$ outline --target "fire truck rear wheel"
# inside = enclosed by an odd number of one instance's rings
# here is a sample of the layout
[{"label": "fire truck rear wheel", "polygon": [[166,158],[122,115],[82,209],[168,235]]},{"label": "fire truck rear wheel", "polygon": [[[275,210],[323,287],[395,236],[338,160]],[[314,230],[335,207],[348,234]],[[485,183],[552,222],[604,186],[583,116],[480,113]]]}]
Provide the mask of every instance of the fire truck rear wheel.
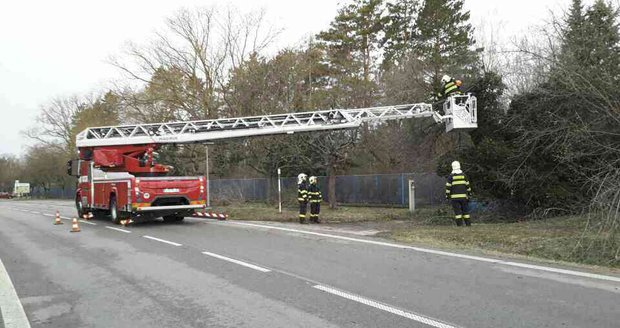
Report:
[{"label": "fire truck rear wheel", "polygon": [[120,220],[116,204],[116,198],[115,196],[111,196],[110,201],[110,217],[112,222],[116,224],[120,224]]},{"label": "fire truck rear wheel", "polygon": [[173,215],[169,215],[167,216],[163,216],[164,223],[165,222],[180,222],[184,220],[184,217],[182,216]]}]

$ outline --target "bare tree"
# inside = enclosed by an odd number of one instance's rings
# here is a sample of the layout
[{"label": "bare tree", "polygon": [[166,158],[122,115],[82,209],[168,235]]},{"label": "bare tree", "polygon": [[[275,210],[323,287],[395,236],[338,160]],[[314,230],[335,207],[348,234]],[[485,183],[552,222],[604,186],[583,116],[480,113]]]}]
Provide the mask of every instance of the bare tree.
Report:
[{"label": "bare tree", "polygon": [[89,104],[90,100],[86,97],[71,96],[69,97],[57,97],[41,107],[39,115],[36,120],[36,125],[28,130],[23,132],[27,137],[31,138],[44,145],[62,151],[66,150],[71,143],[74,116],[81,110]]},{"label": "bare tree", "polygon": [[272,42],[279,31],[266,27],[264,11],[244,14],[232,6],[222,11],[212,6],[212,8],[183,9],[167,20],[164,29],[156,33],[151,41],[144,45],[129,43],[123,57],[111,59],[111,63],[122,71],[133,81],[144,87],[142,94],[137,90],[121,93],[127,95],[128,118],[140,118],[157,115],[162,111],[166,111],[176,119],[191,119],[212,118],[221,115],[224,87],[231,70],[238,66],[248,58],[250,54],[264,51]]},{"label": "bare tree", "polygon": [[318,135],[311,141],[314,146],[313,150],[319,153],[323,161],[323,166],[327,169],[328,187],[328,192],[329,206],[333,209],[337,207],[336,192],[336,176],[346,171],[351,166],[351,151],[359,139],[359,132],[356,128],[356,130],[333,132]]}]

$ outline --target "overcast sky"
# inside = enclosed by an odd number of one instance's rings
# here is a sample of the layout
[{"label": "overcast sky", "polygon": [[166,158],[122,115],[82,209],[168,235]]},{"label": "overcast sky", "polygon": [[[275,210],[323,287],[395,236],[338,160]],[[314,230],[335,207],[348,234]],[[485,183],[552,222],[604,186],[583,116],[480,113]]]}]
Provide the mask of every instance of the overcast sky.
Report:
[{"label": "overcast sky", "polygon": [[[242,9],[266,9],[269,22],[283,30],[274,47],[281,47],[298,44],[301,40],[326,28],[337,12],[338,4],[344,2],[333,0],[237,0],[220,1],[198,0],[109,0],[105,1],[63,0],[5,0],[0,2],[0,153],[21,154],[29,142],[19,132],[32,125],[41,105],[53,97],[89,93],[104,89],[110,80],[119,77],[118,71],[105,62],[108,57],[119,53],[125,42],[130,40],[139,41],[148,37],[154,30],[162,27],[164,19],[181,7],[207,6],[232,4]],[[495,30],[495,38],[506,41],[519,34],[526,33],[530,26],[540,24],[549,17],[551,11],[566,10],[571,0],[465,0],[466,6],[470,10],[474,26],[485,25],[484,31]]]}]

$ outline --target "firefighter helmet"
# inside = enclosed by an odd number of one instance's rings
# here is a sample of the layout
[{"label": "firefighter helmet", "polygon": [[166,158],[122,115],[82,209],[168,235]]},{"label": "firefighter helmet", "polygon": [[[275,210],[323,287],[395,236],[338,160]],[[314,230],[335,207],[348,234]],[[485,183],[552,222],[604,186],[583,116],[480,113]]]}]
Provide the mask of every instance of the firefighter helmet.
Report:
[{"label": "firefighter helmet", "polygon": [[453,172],[454,171],[459,171],[461,170],[461,166],[459,162],[457,161],[453,161],[451,164]]},{"label": "firefighter helmet", "polygon": [[311,176],[309,179],[310,184],[316,184],[318,181],[317,177],[315,176]]},{"label": "firefighter helmet", "polygon": [[298,176],[298,184],[302,183],[302,182],[306,181],[307,177],[307,175],[303,173],[300,173]]},{"label": "firefighter helmet", "polygon": [[447,75],[444,75],[441,80],[444,83],[448,83],[451,79],[451,77]]}]

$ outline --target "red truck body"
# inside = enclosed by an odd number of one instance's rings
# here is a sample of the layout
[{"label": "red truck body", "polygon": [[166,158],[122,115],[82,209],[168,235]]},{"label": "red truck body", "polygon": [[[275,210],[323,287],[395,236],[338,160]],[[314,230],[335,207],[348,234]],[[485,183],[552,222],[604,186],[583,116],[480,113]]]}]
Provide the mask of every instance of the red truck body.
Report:
[{"label": "red truck body", "polygon": [[202,210],[206,208],[206,179],[202,176],[181,177],[163,176],[154,176],[150,177],[136,176],[127,172],[106,172],[94,167],[93,161],[77,160],[70,165],[80,168],[76,172],[73,168],[73,175],[78,177],[78,181],[75,200],[77,209],[80,216],[86,213],[92,213],[96,215],[107,215],[116,223],[123,219],[131,219],[136,222],[151,220],[161,216],[167,221],[181,221],[185,217],[192,216],[196,210]]}]

